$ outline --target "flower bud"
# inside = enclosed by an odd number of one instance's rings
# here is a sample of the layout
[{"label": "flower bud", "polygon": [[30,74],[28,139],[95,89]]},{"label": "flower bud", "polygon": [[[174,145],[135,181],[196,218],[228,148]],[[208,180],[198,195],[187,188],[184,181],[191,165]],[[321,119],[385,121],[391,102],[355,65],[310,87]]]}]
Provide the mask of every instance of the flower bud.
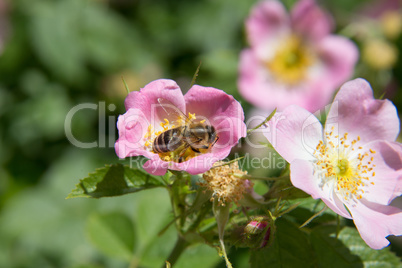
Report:
[{"label": "flower bud", "polygon": [[247,247],[255,249],[260,249],[265,247],[271,244],[273,232],[275,229],[274,223],[268,219],[264,217],[259,217],[250,221],[246,226],[238,228],[235,232],[233,237],[237,237],[235,245],[241,247]]}]

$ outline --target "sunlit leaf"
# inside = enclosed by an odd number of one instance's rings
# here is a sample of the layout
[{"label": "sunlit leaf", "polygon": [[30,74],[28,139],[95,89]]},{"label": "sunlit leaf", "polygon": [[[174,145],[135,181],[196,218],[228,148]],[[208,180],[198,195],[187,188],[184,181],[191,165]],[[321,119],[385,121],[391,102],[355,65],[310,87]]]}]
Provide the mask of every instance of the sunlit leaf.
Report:
[{"label": "sunlit leaf", "polygon": [[364,267],[378,268],[397,267],[401,268],[402,264],[401,260],[392,252],[391,252],[389,247],[385,248],[381,250],[376,250],[372,249],[363,241],[358,232],[355,228],[346,227],[341,230],[339,234],[339,239],[350,249],[351,253],[359,256],[363,263]]},{"label": "sunlit leaf", "polygon": [[124,166],[120,164],[114,164],[112,165],[108,165],[103,168],[98,169],[93,173],[89,174],[89,176],[81,180],[67,197],[67,198],[82,197],[90,197],[97,198],[111,196],[117,196],[125,194],[137,192],[145,189],[149,189],[163,186],[162,181],[157,177],[150,175],[144,171],[137,169],[130,168],[129,166]]},{"label": "sunlit leaf", "polygon": [[132,257],[135,244],[134,224],[130,218],[123,213],[113,212],[114,213],[102,214],[94,214],[89,217],[87,224],[87,233],[90,240],[98,249],[109,256],[123,259],[129,261]]}]

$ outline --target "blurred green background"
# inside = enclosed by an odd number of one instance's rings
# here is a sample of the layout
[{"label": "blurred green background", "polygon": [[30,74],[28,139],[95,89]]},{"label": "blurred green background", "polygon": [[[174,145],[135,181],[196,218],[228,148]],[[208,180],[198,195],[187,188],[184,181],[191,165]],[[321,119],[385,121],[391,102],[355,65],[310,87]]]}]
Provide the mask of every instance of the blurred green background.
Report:
[{"label": "blurred green background", "polygon": [[[169,222],[169,201],[166,191],[156,190],[114,198],[64,200],[80,178],[107,163],[124,162],[115,155],[113,146],[117,133],[115,125],[118,115],[125,112],[123,102],[127,93],[121,79],[122,75],[131,90],[137,90],[156,78],[175,79],[184,91],[188,89],[197,66],[202,61],[197,83],[222,89],[241,101],[247,114],[253,108],[238,95],[236,84],[238,57],[241,50],[247,46],[243,23],[255,1],[235,0],[42,0],[0,0],[0,267],[126,267],[129,261],[133,267],[160,267],[175,242],[175,233],[172,228],[159,238],[156,234]],[[398,108],[402,107],[401,84],[402,75],[401,52],[401,10],[387,7],[400,3],[397,1],[319,1],[335,18],[337,32],[351,37],[363,51],[355,75],[371,81],[377,97],[384,95],[393,101]],[[131,228],[136,239],[134,258],[128,259],[131,254],[124,251],[125,245],[115,245],[116,253],[92,245],[93,237],[89,231],[97,228],[108,233],[106,221],[111,218],[119,218],[123,226]],[[224,267],[215,249],[203,245],[190,248],[175,267],[217,267]],[[238,267],[247,267],[247,253],[238,249],[231,257]],[[75,139],[93,148],[79,148],[71,143],[71,135]],[[66,136],[65,127],[71,124],[70,140]],[[284,5],[291,7],[295,1],[287,0]],[[387,16],[389,11],[396,11],[396,17]]]}]

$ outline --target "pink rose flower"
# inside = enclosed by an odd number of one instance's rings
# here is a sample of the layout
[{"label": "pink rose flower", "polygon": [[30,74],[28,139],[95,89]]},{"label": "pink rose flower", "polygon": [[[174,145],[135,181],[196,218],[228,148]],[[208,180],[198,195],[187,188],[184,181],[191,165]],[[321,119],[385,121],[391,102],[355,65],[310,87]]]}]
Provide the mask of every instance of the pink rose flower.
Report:
[{"label": "pink rose flower", "polygon": [[266,110],[277,108],[282,111],[287,105],[296,104],[310,111],[315,111],[329,102],[335,90],[353,74],[354,66],[358,57],[358,51],[354,43],[343,37],[330,34],[332,29],[332,20],[326,13],[317,6],[313,0],[302,0],[297,3],[289,15],[282,4],[278,1],[272,0],[267,0],[258,3],[253,9],[250,16],[246,22],[246,31],[251,48],[243,50],[240,56],[238,88],[244,98],[254,105]]},{"label": "pink rose flower", "polygon": [[[244,122],[244,115],[242,107],[234,98],[223,91],[215,88],[195,85],[184,96],[175,81],[164,79],[159,79],[148,84],[138,92],[131,92],[124,101],[127,112],[119,117],[117,124],[119,131],[119,138],[115,145],[117,155],[121,158],[132,156],[144,156],[149,159],[143,166],[146,171],[155,175],[163,175],[169,169],[186,171],[191,174],[199,174],[209,170],[216,161],[221,160],[228,156],[233,146],[237,144],[238,140],[246,135],[246,126]],[[161,153],[159,149],[165,146],[175,150]],[[154,142],[160,135],[164,136],[157,141],[159,148],[155,148]],[[177,127],[178,131],[168,131]]]},{"label": "pink rose flower", "polygon": [[290,163],[290,177],[293,185],[309,194],[315,199],[320,198],[330,208],[339,215],[353,220],[363,240],[373,249],[381,249],[389,244],[386,235],[402,235],[402,211],[395,207],[389,206],[390,202],[402,193],[402,145],[395,141],[399,131],[399,121],[395,107],[389,100],[375,100],[370,85],[364,79],[357,79],[344,84],[336,96],[327,116],[324,130],[316,117],[304,109],[297,106],[290,106],[281,113],[276,114],[268,124],[269,132],[266,137],[282,157]]}]

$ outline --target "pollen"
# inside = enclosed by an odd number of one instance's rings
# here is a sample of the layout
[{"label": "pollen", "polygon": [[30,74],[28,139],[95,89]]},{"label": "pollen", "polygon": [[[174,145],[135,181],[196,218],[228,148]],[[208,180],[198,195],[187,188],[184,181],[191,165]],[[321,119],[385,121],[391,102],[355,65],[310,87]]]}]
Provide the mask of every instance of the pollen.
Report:
[{"label": "pollen", "polygon": [[194,116],[196,115],[189,112],[188,115],[188,121],[191,121],[196,119],[198,118]]},{"label": "pollen", "polygon": [[152,125],[149,125],[146,132],[143,137],[144,144],[144,148],[150,151],[152,151],[152,145],[155,138],[163,132],[168,130],[174,127],[174,125],[171,125],[168,119],[165,118],[162,122],[159,123],[159,124],[162,129],[160,129],[156,130]]},{"label": "pollen", "polygon": [[375,184],[371,180],[376,174],[372,171],[375,166],[372,163],[375,158],[375,151],[371,149],[366,150],[361,146],[357,146],[360,141],[359,136],[352,140],[348,139],[348,133],[334,137],[333,131],[325,133],[324,140],[319,142],[314,153],[316,159],[315,164],[314,173],[320,180],[320,187],[328,186],[333,188],[337,194],[341,196],[343,200],[348,201],[361,199],[367,191],[367,187]]},{"label": "pollen", "polygon": [[312,65],[314,61],[314,57],[309,49],[303,42],[299,37],[294,36],[290,36],[283,44],[278,50],[272,60],[266,62],[266,66],[273,75],[275,79],[283,83],[290,84],[295,84],[306,78],[308,72],[308,68]]},{"label": "pollen", "polygon": [[210,170],[203,174],[204,183],[200,183],[200,185],[212,191],[213,192],[211,200],[217,199],[220,205],[224,206],[233,202],[237,204],[239,200],[243,198],[244,194],[254,186],[250,181],[243,178],[242,176],[247,174],[247,171],[242,171],[239,167],[238,162],[226,165],[221,161],[215,163],[214,167],[210,169]]}]

